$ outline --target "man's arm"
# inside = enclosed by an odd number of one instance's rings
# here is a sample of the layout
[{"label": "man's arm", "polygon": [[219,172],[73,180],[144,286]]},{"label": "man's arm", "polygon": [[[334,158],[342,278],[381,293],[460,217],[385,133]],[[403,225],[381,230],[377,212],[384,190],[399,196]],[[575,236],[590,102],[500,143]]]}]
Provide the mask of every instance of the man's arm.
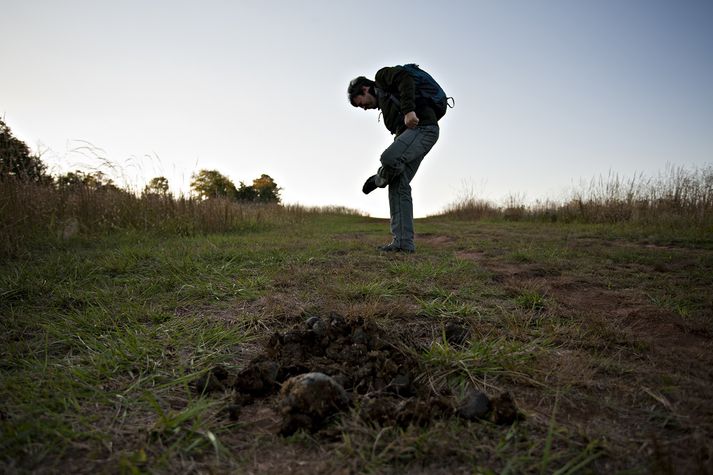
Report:
[{"label": "man's arm", "polygon": [[400,102],[401,111],[404,115],[415,110],[415,85],[413,80],[406,70],[399,66],[393,67],[386,67],[379,70],[375,76],[375,80],[378,86],[382,86],[387,92],[398,93]]},{"label": "man's arm", "polygon": [[383,87],[387,92],[398,93],[399,97],[401,112],[404,116],[404,123],[407,127],[412,128],[418,125],[419,120],[415,113],[415,85],[413,79],[403,67],[399,66],[393,67],[385,67],[379,70],[375,77],[377,85]]}]

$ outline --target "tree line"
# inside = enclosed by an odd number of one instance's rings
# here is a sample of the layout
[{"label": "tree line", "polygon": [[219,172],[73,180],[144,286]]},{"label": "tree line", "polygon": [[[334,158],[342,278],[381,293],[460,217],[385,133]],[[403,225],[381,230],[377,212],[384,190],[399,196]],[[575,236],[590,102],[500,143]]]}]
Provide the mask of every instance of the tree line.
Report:
[{"label": "tree line", "polygon": [[254,179],[251,185],[247,185],[241,181],[238,187],[227,177],[216,170],[206,170],[204,169],[192,175],[191,188],[195,194],[202,198],[215,198],[220,197],[243,202],[280,203],[280,193],[281,189],[273,179],[268,174],[263,174],[258,178]]},{"label": "tree line", "polygon": [[[113,180],[100,171],[88,172],[77,170],[54,177],[48,173],[47,166],[38,154],[33,154],[25,143],[15,137],[7,124],[0,118],[0,183],[9,180],[13,180],[47,186],[53,186],[59,189],[87,189],[95,191],[111,191],[128,192],[116,186]],[[263,174],[249,185],[241,181],[238,187],[227,177],[216,170],[204,170],[192,174],[190,186],[192,192],[200,199],[222,198],[240,202],[277,203],[281,202],[280,193],[281,189],[270,175]],[[143,195],[169,196],[169,183],[167,177],[159,176],[151,179],[142,191]]]}]

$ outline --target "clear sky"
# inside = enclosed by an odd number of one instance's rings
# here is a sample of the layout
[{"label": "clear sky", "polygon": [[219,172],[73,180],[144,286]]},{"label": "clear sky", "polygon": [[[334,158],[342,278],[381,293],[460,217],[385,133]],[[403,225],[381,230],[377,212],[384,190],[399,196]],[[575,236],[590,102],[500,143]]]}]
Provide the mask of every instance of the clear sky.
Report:
[{"label": "clear sky", "polygon": [[359,74],[372,78],[379,67],[415,62],[431,73],[457,103],[441,122],[441,137],[412,182],[416,217],[437,212],[472,188],[481,197],[499,201],[511,194],[528,199],[557,198],[583,180],[612,172],[656,174],[668,165],[700,166],[713,163],[713,0],[645,0],[361,1],[317,0],[153,1],[1,0],[0,5],[0,114],[16,135],[34,149],[45,149],[44,159],[59,172],[94,163],[75,150],[87,141],[103,150],[102,155],[119,166],[128,181],[139,189],[152,176],[165,175],[174,191],[187,191],[191,173],[202,168],[217,169],[237,183],[268,173],[283,189],[284,202],[311,205],[337,204],[365,210],[374,216],[388,216],[387,196],[382,189],[364,197],[360,186],[377,169],[379,154],[393,140],[374,112],[351,108],[345,95],[348,81]]}]

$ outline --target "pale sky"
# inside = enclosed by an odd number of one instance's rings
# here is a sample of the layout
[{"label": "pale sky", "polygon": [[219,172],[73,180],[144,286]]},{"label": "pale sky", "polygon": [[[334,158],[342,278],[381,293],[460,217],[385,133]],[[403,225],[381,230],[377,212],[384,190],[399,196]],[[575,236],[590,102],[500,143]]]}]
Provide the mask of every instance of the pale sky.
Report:
[{"label": "pale sky", "polygon": [[45,150],[44,158],[58,173],[97,163],[74,150],[88,142],[103,150],[102,156],[117,165],[131,185],[139,189],[153,176],[166,175],[174,192],[187,191],[191,173],[200,169],[217,169],[238,184],[269,173],[282,188],[284,202],[311,205],[345,205],[385,218],[389,213],[384,189],[363,196],[360,186],[377,169],[379,156],[393,139],[375,112],[352,108],[346,98],[347,83],[358,74],[372,78],[380,67],[415,62],[433,75],[457,104],[441,122],[441,136],[412,183],[416,217],[436,213],[469,190],[497,202],[512,194],[529,200],[559,197],[581,181],[610,173],[655,175],[669,164],[692,167],[713,164],[713,0],[654,0],[352,1],[80,1],[0,0],[0,114],[16,135],[34,150]]}]

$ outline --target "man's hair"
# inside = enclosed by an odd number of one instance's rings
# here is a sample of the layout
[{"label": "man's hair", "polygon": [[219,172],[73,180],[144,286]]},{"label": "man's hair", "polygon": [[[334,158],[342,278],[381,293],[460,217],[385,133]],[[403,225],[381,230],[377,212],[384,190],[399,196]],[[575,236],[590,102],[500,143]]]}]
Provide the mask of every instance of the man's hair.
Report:
[{"label": "man's hair", "polygon": [[370,93],[372,93],[375,82],[363,76],[360,76],[350,81],[348,88],[348,97],[350,104],[354,106],[353,98],[363,95],[363,87],[366,86],[369,88]]}]

